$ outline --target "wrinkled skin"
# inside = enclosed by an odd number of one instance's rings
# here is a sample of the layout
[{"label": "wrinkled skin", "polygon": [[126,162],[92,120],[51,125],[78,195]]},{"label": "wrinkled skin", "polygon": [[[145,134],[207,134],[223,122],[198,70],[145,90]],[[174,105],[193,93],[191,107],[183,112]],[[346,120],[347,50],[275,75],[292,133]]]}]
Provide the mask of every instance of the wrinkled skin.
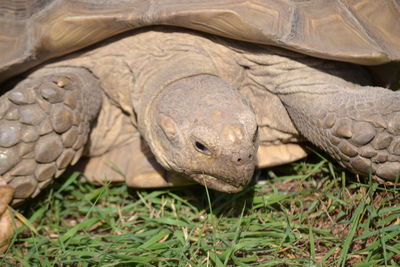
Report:
[{"label": "wrinkled skin", "polygon": [[[0,120],[2,132],[0,152],[3,160],[0,165],[5,183],[16,189],[11,205],[35,196],[81,156],[84,148],[94,167],[100,173],[109,168],[105,161],[109,156],[116,161],[120,176],[106,176],[96,182],[123,181],[136,188],[181,185],[184,178],[170,179],[161,171],[154,158],[166,169],[180,173],[213,189],[228,192],[238,192],[248,183],[254,169],[257,144],[272,148],[306,139],[327,152],[350,170],[365,175],[372,173],[374,178],[395,181],[400,170],[399,143],[400,97],[398,93],[380,87],[370,87],[366,72],[357,66],[317,59],[276,48],[258,46],[211,37],[206,37],[189,32],[148,31],[107,43],[37,69],[12,87],[0,99],[0,107],[7,107]],[[3,209],[0,213],[2,223],[11,226],[8,214]],[[274,164],[288,162],[294,157],[278,157]],[[0,195],[0,202],[7,205],[12,200]],[[144,153],[142,143],[147,143],[152,153]],[[0,240],[6,242],[10,235],[11,229]],[[290,154],[290,149],[272,151],[280,151]],[[252,108],[245,99],[250,100]]]},{"label": "wrinkled skin", "polygon": [[246,99],[231,86],[216,76],[206,75],[199,75],[179,80],[166,87],[147,107],[148,115],[146,120],[148,129],[146,139],[150,145],[153,152],[158,156],[158,160],[165,168],[186,174],[196,181],[211,188],[226,192],[236,192],[241,190],[250,182],[255,166],[255,157],[257,150],[257,126],[255,115]]}]

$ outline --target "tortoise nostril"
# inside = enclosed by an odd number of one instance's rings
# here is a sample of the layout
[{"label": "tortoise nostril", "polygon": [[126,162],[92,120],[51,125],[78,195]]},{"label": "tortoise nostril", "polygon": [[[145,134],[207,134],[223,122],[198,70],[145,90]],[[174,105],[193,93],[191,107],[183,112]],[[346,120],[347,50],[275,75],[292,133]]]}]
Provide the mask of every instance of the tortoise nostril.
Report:
[{"label": "tortoise nostril", "polygon": [[240,165],[247,164],[251,164],[252,160],[254,155],[250,153],[246,153],[244,154],[236,154],[232,159],[236,164],[242,166]]}]

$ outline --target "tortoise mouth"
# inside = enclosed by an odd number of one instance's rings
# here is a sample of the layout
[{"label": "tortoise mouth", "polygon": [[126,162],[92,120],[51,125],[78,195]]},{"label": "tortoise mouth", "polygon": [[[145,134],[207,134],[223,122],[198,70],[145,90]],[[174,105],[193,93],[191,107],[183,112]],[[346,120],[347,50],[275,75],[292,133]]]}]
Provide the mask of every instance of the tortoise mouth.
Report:
[{"label": "tortoise mouth", "polygon": [[243,183],[244,184],[241,183],[233,184],[232,181],[227,181],[222,178],[209,175],[205,174],[190,174],[189,177],[200,184],[207,187],[221,192],[230,193],[236,193],[242,191],[247,185],[250,181],[252,179],[246,179],[247,182]]}]

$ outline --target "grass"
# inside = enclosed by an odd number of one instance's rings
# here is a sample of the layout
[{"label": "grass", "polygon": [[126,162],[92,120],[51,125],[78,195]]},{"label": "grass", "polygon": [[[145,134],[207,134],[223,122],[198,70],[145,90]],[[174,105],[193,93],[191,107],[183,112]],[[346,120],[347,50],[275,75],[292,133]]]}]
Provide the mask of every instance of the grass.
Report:
[{"label": "grass", "polygon": [[36,201],[18,209],[27,220],[13,240],[13,244],[6,254],[0,258],[1,266],[180,266],[381,266],[400,266],[400,194],[398,188],[381,185],[367,179],[361,180],[315,155],[303,161],[258,173],[259,182],[240,193],[232,195],[215,192],[199,186],[154,190],[130,190],[124,185],[110,185],[98,187],[79,182],[79,174],[66,175]]}]

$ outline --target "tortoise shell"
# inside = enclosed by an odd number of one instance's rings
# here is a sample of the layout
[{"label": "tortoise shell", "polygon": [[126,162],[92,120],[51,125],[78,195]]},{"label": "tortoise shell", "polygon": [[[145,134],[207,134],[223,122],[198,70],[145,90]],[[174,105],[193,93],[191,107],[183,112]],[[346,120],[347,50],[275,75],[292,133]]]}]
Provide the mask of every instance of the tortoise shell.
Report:
[{"label": "tortoise shell", "polygon": [[110,37],[136,28],[153,25],[167,25],[188,28],[243,41],[278,46],[317,57],[366,65],[377,65],[400,60],[400,0],[343,0],[339,1],[323,0],[215,0],[211,1],[197,0],[154,0],[150,1],[136,0],[22,0],[18,1],[0,0],[0,52],[0,81],[27,70],[43,61],[75,51]]}]

